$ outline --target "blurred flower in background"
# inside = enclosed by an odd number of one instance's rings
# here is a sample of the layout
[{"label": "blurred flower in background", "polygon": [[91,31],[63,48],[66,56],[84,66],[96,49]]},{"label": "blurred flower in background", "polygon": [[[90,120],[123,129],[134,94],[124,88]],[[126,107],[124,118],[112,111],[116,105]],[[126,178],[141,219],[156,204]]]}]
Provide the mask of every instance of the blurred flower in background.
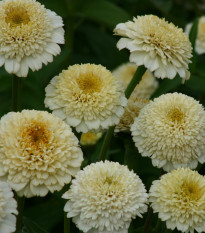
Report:
[{"label": "blurred flower in background", "polygon": [[189,232],[194,233],[194,229],[198,232],[205,232],[205,177],[201,175],[196,171],[193,171],[187,168],[180,168],[169,173],[164,175],[159,180],[153,181],[149,194],[149,200],[153,209],[153,211],[158,213],[158,217],[163,221],[166,221],[166,225],[168,229],[174,230],[175,228],[182,232]]},{"label": "blurred flower in background", "polygon": [[[197,36],[195,44],[195,49],[196,53],[200,55],[201,54],[205,53],[205,16],[203,16],[199,18],[198,29]],[[187,23],[185,30],[188,35],[190,31],[193,24],[194,23],[189,23],[188,25]]]},{"label": "blurred flower in background", "polygon": [[80,144],[84,146],[86,146],[95,145],[102,136],[102,132],[97,133],[93,132],[90,132],[90,131],[86,133],[82,133],[80,140]]},{"label": "blurred flower in background", "polygon": [[3,233],[10,233],[15,231],[16,229],[16,216],[13,214],[18,214],[17,209],[17,203],[13,196],[14,196],[12,191],[8,184],[8,183],[0,181],[0,232]]},{"label": "blurred flower in background", "polygon": [[142,156],[149,157],[152,159],[152,164],[159,168],[163,167],[166,172],[179,167],[189,167],[193,169],[197,167],[198,162],[205,163],[205,111],[203,106],[193,98],[180,93],[173,93],[171,94],[166,94],[156,98],[143,108],[131,127],[132,136],[135,144]]},{"label": "blurred flower in background", "polygon": [[64,208],[68,218],[73,217],[73,221],[81,231],[85,232],[99,233],[127,233],[131,220],[137,216],[142,217],[142,214],[147,211],[147,205],[146,205],[148,196],[145,189],[144,185],[141,180],[133,171],[129,171],[127,167],[116,162],[104,161],[106,162],[101,162],[93,163],[82,170],[78,172],[75,179],[72,182],[70,189],[63,196],[64,199],[69,199]]},{"label": "blurred flower in background", "polygon": [[87,64],[83,64],[81,65],[76,65],[70,66],[67,70],[63,70],[59,75],[54,77],[46,88],[46,92],[45,105],[51,109],[55,115],[66,121],[70,125],[76,128],[77,131],[85,133],[91,130],[99,130],[108,128],[108,127],[119,123],[120,117],[123,115],[124,111],[123,107],[127,105],[127,100],[124,95],[123,91],[116,79],[111,73],[111,72],[101,65]]},{"label": "blurred flower in background", "polygon": [[4,177],[19,196],[31,197],[36,196],[45,196],[50,191],[52,192],[61,190],[65,184],[70,183],[71,177],[76,175],[80,168],[83,158],[82,152],[78,145],[78,140],[72,132],[71,128],[69,126],[56,116],[44,111],[30,110],[23,110],[25,111],[15,113],[11,112],[2,117],[0,121],[0,177]]},{"label": "blurred flower in background", "polygon": [[26,77],[28,74],[29,68],[33,71],[41,69],[42,63],[46,64],[53,61],[53,57],[60,53],[61,50],[59,44],[64,44],[64,35],[63,22],[61,17],[56,15],[56,13],[46,9],[45,7],[35,0],[4,0],[0,2],[0,66],[5,65],[6,72],[15,74],[20,77]]},{"label": "blurred flower in background", "polygon": [[130,62],[134,62],[137,66],[143,65],[147,68],[152,72],[154,72],[154,75],[159,78],[167,78],[172,79],[176,76],[177,72],[181,78],[185,80],[190,78],[190,74],[188,70],[188,65],[192,56],[192,47],[187,35],[183,31],[183,30],[177,27],[172,23],[168,23],[165,19],[161,19],[157,16],[151,15],[147,15],[143,16],[138,16],[137,18],[133,18],[133,21],[129,21],[125,23],[118,24],[114,30],[115,35],[118,35],[123,37],[118,41],[117,46],[119,50],[126,48],[130,50]]}]

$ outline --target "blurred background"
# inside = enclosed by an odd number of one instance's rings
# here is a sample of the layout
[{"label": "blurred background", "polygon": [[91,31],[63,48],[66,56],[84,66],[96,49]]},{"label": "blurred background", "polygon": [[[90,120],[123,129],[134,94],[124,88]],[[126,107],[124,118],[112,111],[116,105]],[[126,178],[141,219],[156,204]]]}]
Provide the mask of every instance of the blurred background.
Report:
[{"label": "blurred background", "polygon": [[[116,24],[130,20],[133,16],[149,14],[153,14],[162,17],[180,27],[184,29],[185,25],[205,13],[205,1],[201,0],[57,0],[39,0],[45,7],[55,12],[63,18],[65,26],[65,45],[61,46],[62,50],[61,54],[55,57],[53,62],[36,72],[29,72],[28,78],[22,78],[20,95],[21,109],[49,110],[44,107],[45,88],[51,79],[72,64],[91,63],[100,64],[111,70],[123,63],[128,62],[130,53],[126,50],[120,51],[115,47],[119,37],[113,35],[113,30]],[[24,233],[59,233],[63,232],[63,212],[64,200],[60,199],[63,192],[48,195],[46,198],[33,198],[26,200],[24,224],[25,226]],[[118,134],[112,141],[112,146],[109,152],[110,159],[122,163],[125,158],[129,168],[134,170],[142,179],[148,189],[152,180],[159,178],[160,170],[152,167],[150,160],[136,155],[138,153],[132,142],[130,135]],[[174,80],[158,80],[160,83],[159,87],[152,97],[156,97],[164,93],[177,91],[193,97],[198,100],[205,106],[205,55],[196,56],[190,80],[186,81],[185,84],[181,84],[181,79],[176,77]],[[12,75],[7,74],[4,68],[0,68],[0,117],[12,110],[11,105]],[[96,146],[83,148],[85,157],[84,166],[94,160],[98,153],[103,139]],[[145,219],[138,219],[133,221],[128,232],[133,233],[142,232]],[[81,232],[71,223],[71,232],[76,233]],[[157,216],[154,216],[152,223],[154,227],[156,223]],[[205,174],[202,168],[200,174]]]}]

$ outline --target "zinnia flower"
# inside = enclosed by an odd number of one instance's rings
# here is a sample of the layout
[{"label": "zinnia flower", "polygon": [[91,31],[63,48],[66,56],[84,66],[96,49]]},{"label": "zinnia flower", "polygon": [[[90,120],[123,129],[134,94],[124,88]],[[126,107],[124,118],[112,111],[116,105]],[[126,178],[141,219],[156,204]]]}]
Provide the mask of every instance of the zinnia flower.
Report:
[{"label": "zinnia flower", "polygon": [[123,107],[126,106],[127,102],[122,89],[116,80],[106,68],[100,65],[88,64],[84,64],[82,65],[76,65],[70,66],[67,70],[63,70],[59,75],[54,77],[46,88],[46,92],[45,105],[51,109],[55,115],[66,121],[69,125],[76,127],[76,131],[85,133],[91,130],[96,130],[105,129],[113,125],[118,124],[121,116],[123,115],[124,111]]},{"label": "zinnia flower", "polygon": [[53,56],[59,54],[61,50],[59,44],[64,44],[64,32],[62,18],[55,13],[47,9],[42,5],[34,0],[2,0],[0,3],[0,66],[4,65],[7,72],[15,74],[20,77],[26,77],[30,67],[32,71],[38,70],[42,67],[42,63],[46,64],[53,61]]},{"label": "zinnia flower", "polygon": [[168,22],[153,15],[146,15],[144,16],[138,16],[137,18],[133,18],[133,22],[129,21],[125,23],[118,24],[114,30],[115,34],[124,37],[119,40],[117,44],[118,49],[122,49],[125,48],[129,49],[131,53],[130,57],[130,61],[136,63],[137,66],[143,65],[147,68],[152,72],[154,72],[154,75],[159,78],[167,78],[172,79],[176,76],[177,72],[182,79],[188,79],[190,75],[188,70],[188,65],[190,61],[192,49],[191,44],[187,36],[183,31],[183,30],[177,27],[173,24]]},{"label": "zinnia flower", "polygon": [[2,117],[0,121],[0,177],[6,179],[12,188],[21,196],[31,197],[34,196],[45,196],[50,191],[52,192],[60,190],[63,186],[71,181],[71,176],[74,176],[79,170],[83,158],[81,149],[78,146],[78,140],[72,132],[70,127],[59,118],[47,112],[31,110],[25,110],[21,112],[11,112]]},{"label": "zinnia flower", "polygon": [[95,145],[102,136],[102,132],[97,133],[89,131],[90,132],[84,133],[82,133],[80,140],[80,144],[86,146]]},{"label": "zinnia flower", "polygon": [[[133,93],[137,98],[144,99],[149,99],[150,97],[158,87],[158,83],[156,79],[152,74],[152,73],[147,70],[144,75],[143,75],[141,80],[134,90]],[[122,84],[124,89],[125,90],[132,78],[136,71],[137,67],[134,63],[125,63],[116,68],[112,73]]]},{"label": "zinnia flower", "polygon": [[0,232],[3,233],[10,233],[15,231],[16,229],[16,218],[14,214],[17,214],[17,205],[16,201],[13,197],[13,193],[11,190],[11,189],[7,183],[0,181]]},{"label": "zinnia flower", "polygon": [[138,118],[139,113],[144,106],[149,103],[149,100],[147,99],[140,99],[135,97],[137,96],[132,94],[130,98],[128,100],[127,106],[125,107],[125,111],[118,124],[115,128],[115,132],[124,131],[130,131],[130,127],[134,122],[134,120],[137,116]]},{"label": "zinnia flower", "polygon": [[159,167],[163,167],[164,171],[169,171],[175,168],[182,167],[189,167],[193,169],[197,167],[198,161],[203,164],[205,160],[205,112],[202,105],[191,97],[178,93],[172,93],[163,95],[155,99],[145,106],[140,112],[139,116],[135,119],[134,123],[131,127],[132,134],[135,144],[142,156],[151,157],[153,165]]},{"label": "zinnia flower", "polygon": [[193,171],[188,168],[180,168],[169,173],[164,175],[158,180],[154,181],[150,189],[149,198],[152,207],[154,212],[158,212],[158,216],[162,221],[166,221],[166,225],[168,229],[174,230],[176,227],[179,231],[188,233],[189,232],[194,233],[194,229],[198,232],[205,232],[205,177],[199,174],[195,171]]},{"label": "zinnia flower", "polygon": [[67,212],[67,217],[69,218],[73,217],[73,221],[81,231],[88,233],[127,233],[131,220],[137,216],[142,217],[142,213],[146,212],[147,208],[146,204],[148,195],[142,182],[138,176],[133,171],[129,171],[127,167],[116,162],[107,161],[101,162],[94,163],[84,168],[84,170],[79,171],[72,183],[70,189],[62,197],[69,200],[63,210]]},{"label": "zinnia flower", "polygon": [[[197,54],[201,54],[205,53],[205,16],[203,16],[199,18],[198,29],[198,31],[195,44],[195,50]],[[189,23],[186,27],[185,30],[188,35],[190,31],[193,23]]]}]

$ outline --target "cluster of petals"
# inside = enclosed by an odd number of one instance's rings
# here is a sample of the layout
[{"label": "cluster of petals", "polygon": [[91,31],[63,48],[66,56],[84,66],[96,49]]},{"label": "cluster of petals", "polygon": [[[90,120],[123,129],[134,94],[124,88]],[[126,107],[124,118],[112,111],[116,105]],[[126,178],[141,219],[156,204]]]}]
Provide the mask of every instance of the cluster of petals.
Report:
[{"label": "cluster of petals", "polygon": [[82,152],[78,145],[78,140],[72,132],[71,128],[59,118],[45,111],[27,110],[20,112],[11,112],[3,116],[0,121],[0,178],[5,179],[18,194],[20,196],[30,197],[35,196],[44,196],[49,192],[59,191],[66,184],[70,183],[71,179],[79,170],[83,159]]},{"label": "cluster of petals", "polygon": [[46,64],[53,61],[53,56],[59,54],[61,50],[59,44],[64,44],[64,35],[63,22],[61,17],[56,15],[56,13],[46,9],[45,7],[35,0],[2,0],[0,3],[0,67],[4,65],[7,72],[15,74],[20,77],[26,77],[30,68],[32,71],[39,70],[42,66],[42,64]]},{"label": "cluster of petals", "polygon": [[17,203],[13,196],[13,193],[11,189],[8,184],[8,183],[0,181],[0,232],[3,233],[10,233],[15,231],[16,229],[16,216],[14,216],[18,213],[17,210]]},{"label": "cluster of petals", "polygon": [[[195,49],[196,53],[200,55],[201,54],[205,53],[205,16],[203,16],[199,18],[198,29],[197,35],[195,43]],[[190,31],[193,24],[194,23],[190,23],[186,25],[185,31],[188,35]]]},{"label": "cluster of petals", "polygon": [[[139,83],[135,88],[133,92],[133,93],[137,98],[142,99],[149,99],[152,94],[154,93],[158,86],[158,83],[156,79],[149,70],[147,70],[142,77]],[[133,77],[137,69],[138,68],[136,64],[128,62],[128,63],[123,64],[116,68],[112,73],[122,85],[124,89],[125,90]]]},{"label": "cluster of petals", "polygon": [[205,111],[202,105],[192,97],[180,93],[164,94],[153,100],[142,109],[131,127],[132,136],[135,144],[142,156],[151,157],[153,165],[164,169],[165,171],[169,171],[175,168],[182,167],[189,167],[193,169],[197,167],[198,162],[205,163]]},{"label": "cluster of petals", "polygon": [[104,161],[93,163],[77,173],[75,178],[72,182],[70,189],[63,195],[63,198],[69,199],[64,208],[68,218],[73,218],[73,221],[82,232],[86,233],[127,233],[131,220],[137,216],[142,217],[142,215],[147,209],[147,204],[146,206],[148,196],[141,180],[133,171],[129,171],[127,167],[116,162]]},{"label": "cluster of petals", "polygon": [[69,66],[67,70],[63,70],[59,75],[54,77],[46,88],[46,92],[45,105],[52,110],[54,114],[58,116],[72,126],[76,128],[77,131],[85,133],[92,130],[106,129],[110,126],[118,124],[120,119],[124,112],[123,107],[127,105],[127,100],[124,95],[123,90],[113,75],[104,67],[100,65],[88,64],[84,64],[78,65]]},{"label": "cluster of petals", "polygon": [[164,175],[158,180],[154,181],[150,189],[149,196],[149,200],[154,212],[157,212],[159,217],[162,221],[166,221],[166,225],[168,229],[174,230],[175,228],[182,232],[189,233],[194,233],[194,229],[198,232],[205,232],[205,177],[201,175],[196,171],[193,171],[188,168],[178,168],[178,169]]},{"label": "cluster of petals", "polygon": [[154,72],[154,75],[159,78],[166,78],[173,79],[176,75],[178,73],[180,77],[184,80],[189,78],[190,74],[188,70],[188,65],[192,56],[192,47],[187,35],[183,31],[183,30],[177,27],[173,23],[169,23],[164,19],[160,19],[159,17],[152,15],[147,15],[143,16],[138,16],[136,19],[134,16],[133,21],[129,21],[125,23],[118,24],[114,30],[115,35],[123,36],[122,37],[117,44],[118,49],[126,48],[131,51],[130,58],[130,62],[134,62],[137,66],[143,65],[147,68],[152,72]]}]

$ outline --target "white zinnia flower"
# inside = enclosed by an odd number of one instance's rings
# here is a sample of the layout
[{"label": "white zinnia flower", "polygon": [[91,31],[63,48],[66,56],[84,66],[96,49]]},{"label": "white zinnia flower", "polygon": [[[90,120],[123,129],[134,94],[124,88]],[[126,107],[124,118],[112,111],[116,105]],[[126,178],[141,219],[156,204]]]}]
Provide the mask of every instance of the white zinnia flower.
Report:
[{"label": "white zinnia flower", "polygon": [[88,233],[127,233],[131,220],[137,216],[142,217],[142,215],[147,209],[146,203],[148,195],[147,194],[144,186],[141,180],[133,171],[129,171],[127,167],[116,162],[107,161],[103,162],[94,163],[84,168],[84,170],[79,171],[72,183],[70,189],[62,197],[69,200],[63,210],[67,212],[67,217],[69,218],[73,217],[74,222],[81,231]]},{"label": "white zinnia flower", "polygon": [[[154,93],[158,86],[158,83],[156,79],[152,74],[152,73],[147,70],[144,75],[143,75],[141,80],[134,90],[133,93],[137,98],[144,99],[149,99],[152,94]],[[116,68],[112,73],[122,84],[125,90],[133,77],[137,69],[137,66],[133,63],[125,63]]]},{"label": "white zinnia flower", "polygon": [[31,197],[34,196],[45,196],[49,191],[53,192],[62,189],[63,186],[71,181],[71,176],[73,176],[79,171],[81,163],[83,159],[82,152],[78,145],[78,140],[72,132],[71,128],[59,118],[45,111],[25,110],[21,112],[11,112],[2,117],[0,121],[0,179],[6,179],[10,186],[21,196]]},{"label": "white zinnia flower", "polygon": [[[203,16],[199,18],[198,29],[198,31],[195,44],[195,49],[196,53],[200,55],[201,54],[205,53],[205,16]],[[185,29],[185,30],[188,35],[190,31],[193,24],[194,23],[191,23],[187,24],[187,25]]]},{"label": "white zinnia flower", "polygon": [[124,112],[123,107],[127,105],[127,100],[124,95],[123,91],[117,81],[107,69],[101,65],[87,64],[83,64],[81,65],[76,65],[70,66],[67,70],[63,70],[59,75],[54,77],[46,88],[46,92],[45,105],[51,109],[55,115],[66,121],[69,125],[76,127],[76,131],[85,133],[91,130],[96,130],[105,129],[113,125],[118,124],[119,121]]},{"label": "white zinnia flower", "polygon": [[26,77],[30,67],[32,71],[38,70],[42,67],[42,63],[46,64],[53,61],[53,56],[59,54],[61,50],[59,44],[64,44],[64,32],[62,18],[56,15],[56,13],[46,9],[44,6],[34,0],[2,0],[0,3],[0,67],[4,65],[7,72],[15,74],[20,77]]},{"label": "white zinnia flower", "polygon": [[14,214],[17,214],[17,205],[16,201],[13,197],[13,193],[11,190],[11,189],[7,183],[0,181],[0,232],[3,233],[10,233],[15,231],[16,229],[16,218]]},{"label": "white zinnia flower", "polygon": [[129,21],[125,23],[118,24],[114,30],[115,34],[124,37],[119,40],[117,46],[119,50],[125,48],[129,49],[131,53],[130,57],[130,61],[136,63],[137,66],[143,65],[147,68],[152,72],[154,72],[154,75],[159,78],[167,78],[172,79],[176,76],[177,72],[182,79],[188,79],[190,75],[188,69],[188,65],[190,62],[192,47],[187,35],[183,31],[183,30],[177,27],[172,23],[168,23],[165,19],[161,19],[156,16],[152,15],[147,15],[143,16],[138,16],[137,18],[133,18],[133,22]]},{"label": "white zinnia flower", "polygon": [[136,98],[136,96],[132,94],[130,98],[128,100],[127,106],[125,107],[125,111],[118,124],[115,128],[115,132],[124,131],[130,131],[130,127],[134,122],[134,120],[137,116],[138,118],[139,113],[144,106],[149,103],[149,100],[147,99],[142,99]]},{"label": "white zinnia flower", "polygon": [[188,233],[189,232],[194,233],[194,229],[198,232],[205,232],[205,177],[199,174],[195,171],[193,171],[188,168],[180,168],[169,173],[164,175],[158,180],[154,181],[150,189],[149,195],[149,199],[154,212],[158,212],[158,216],[162,221],[166,221],[166,225],[168,229],[174,230],[176,227],[179,231]]},{"label": "white zinnia flower", "polygon": [[163,167],[164,171],[169,171],[175,168],[182,167],[189,167],[193,169],[197,167],[198,161],[203,164],[205,160],[205,112],[202,105],[191,97],[178,93],[172,93],[163,95],[155,99],[145,106],[140,112],[139,116],[135,119],[134,123],[131,127],[132,134],[135,144],[142,156],[151,157],[153,165],[159,167]]}]

